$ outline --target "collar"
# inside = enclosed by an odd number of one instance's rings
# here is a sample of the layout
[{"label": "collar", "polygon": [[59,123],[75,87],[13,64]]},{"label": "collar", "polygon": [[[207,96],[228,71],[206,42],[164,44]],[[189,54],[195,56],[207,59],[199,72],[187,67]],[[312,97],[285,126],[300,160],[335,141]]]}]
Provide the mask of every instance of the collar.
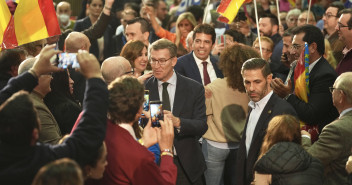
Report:
[{"label": "collar", "polygon": [[[171,78],[169,78],[166,82],[167,82],[172,85],[176,85],[177,77],[176,73],[175,72],[174,70],[173,72],[173,76],[172,74]],[[158,86],[161,86],[164,82],[163,82],[159,80],[157,80],[158,82]]]},{"label": "collar", "polygon": [[270,37],[274,43],[274,48],[276,44],[282,40],[282,38],[280,34],[278,33],[276,33],[276,34]]},{"label": "collar", "polygon": [[130,124],[126,123],[122,123],[118,124],[119,126],[128,131],[135,140],[137,140],[135,133],[132,126]]},{"label": "collar", "polygon": [[43,95],[38,92],[34,90],[33,89],[31,95],[32,93],[35,98],[36,96],[36,98],[41,100],[42,102],[44,97],[43,96]]},{"label": "collar", "polygon": [[[194,58],[197,65],[201,65],[203,61],[203,60],[200,59],[196,57],[197,56],[193,53],[195,52],[192,52]],[[210,56],[208,56],[208,58],[204,61],[208,63],[210,62]]]},{"label": "collar", "polygon": [[342,52],[344,55],[345,55],[351,51],[352,49],[352,48],[348,49],[349,48],[345,47]]},{"label": "collar", "polygon": [[266,96],[259,101],[257,102],[255,102],[251,100],[248,104],[252,109],[255,109],[256,107],[260,107],[258,108],[263,109],[269,100],[273,93],[272,89]]},{"label": "collar", "polygon": [[71,25],[72,21],[71,23],[71,20],[69,20],[67,25],[66,26],[62,25],[62,28],[66,29],[67,28]]},{"label": "collar", "polygon": [[339,118],[340,118],[347,113],[351,111],[352,111],[352,107],[348,108],[342,111],[340,114]]},{"label": "collar", "polygon": [[319,58],[315,61],[309,65],[309,72],[311,72],[311,71],[316,64],[322,57]]}]

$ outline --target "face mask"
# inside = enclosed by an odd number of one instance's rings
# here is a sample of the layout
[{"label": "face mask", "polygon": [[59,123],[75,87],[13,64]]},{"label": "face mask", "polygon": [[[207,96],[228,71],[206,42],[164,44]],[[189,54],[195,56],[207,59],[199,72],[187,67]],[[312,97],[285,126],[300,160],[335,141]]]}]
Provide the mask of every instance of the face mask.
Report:
[{"label": "face mask", "polygon": [[65,14],[60,14],[59,17],[60,22],[64,23],[68,22],[69,18],[69,15]]}]

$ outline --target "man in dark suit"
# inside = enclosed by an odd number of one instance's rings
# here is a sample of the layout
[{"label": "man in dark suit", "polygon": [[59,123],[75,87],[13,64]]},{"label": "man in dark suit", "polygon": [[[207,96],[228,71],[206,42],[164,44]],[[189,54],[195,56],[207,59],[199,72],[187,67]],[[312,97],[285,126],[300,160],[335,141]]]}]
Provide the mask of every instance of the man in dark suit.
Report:
[{"label": "man in dark suit", "polygon": [[205,161],[198,140],[206,131],[207,127],[205,111],[206,111],[205,104],[204,89],[202,85],[191,79],[185,77],[173,71],[173,69],[177,61],[177,48],[175,44],[168,40],[164,39],[160,39],[152,44],[150,47],[149,57],[154,76],[149,79],[146,83],[146,89],[149,90],[150,101],[161,100],[163,103],[164,116],[170,117],[175,128],[174,149],[174,161],[178,169],[177,172],[177,184],[181,185],[196,184],[203,184],[203,174],[206,168]]},{"label": "man in dark suit", "polygon": [[204,86],[217,78],[223,78],[223,74],[219,69],[217,65],[218,61],[215,57],[211,56],[210,53],[214,45],[216,36],[215,31],[213,27],[207,24],[200,24],[194,28],[193,40],[193,52],[192,52],[179,58],[175,67],[175,70],[179,73],[196,81],[204,85]]},{"label": "man in dark suit", "polygon": [[250,110],[247,121],[240,144],[239,150],[237,155],[236,168],[236,185],[249,185],[253,180],[253,168],[259,154],[269,121],[275,116],[285,114],[290,114],[296,116],[296,112],[291,105],[274,94],[270,86],[272,76],[269,64],[264,59],[254,58],[247,61],[243,64],[241,72],[246,90],[247,93],[251,101],[249,103]]},{"label": "man in dark suit", "polygon": [[280,79],[274,79],[272,82],[272,86],[274,90],[280,97],[285,99],[293,106],[297,113],[299,119],[309,125],[318,125],[320,132],[324,126],[333,121],[338,117],[338,113],[336,109],[333,105],[332,98],[329,89],[333,84],[337,76],[336,72],[334,70],[323,56],[325,51],[323,34],[321,32],[317,27],[310,25],[306,25],[299,27],[293,31],[294,36],[292,42],[291,55],[300,55],[304,47],[304,43],[307,42],[309,49],[309,91],[308,102],[305,102],[296,95],[298,90],[296,88],[294,93],[292,93],[291,83],[284,85]]}]

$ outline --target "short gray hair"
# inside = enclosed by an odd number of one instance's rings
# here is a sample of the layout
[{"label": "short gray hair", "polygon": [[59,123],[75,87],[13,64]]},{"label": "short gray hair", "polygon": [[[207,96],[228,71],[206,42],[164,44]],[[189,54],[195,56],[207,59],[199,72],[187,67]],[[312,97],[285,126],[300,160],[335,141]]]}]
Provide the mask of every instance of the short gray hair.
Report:
[{"label": "short gray hair", "polygon": [[352,88],[351,90],[352,84],[352,72],[344,72],[346,73],[342,73],[336,80],[336,87],[334,88],[337,88],[343,91],[346,96],[347,102],[352,105]]},{"label": "short gray hair", "polygon": [[152,50],[156,50],[167,49],[169,50],[170,57],[177,57],[177,46],[172,42],[166,39],[159,39],[149,46],[148,58],[150,61],[150,55]]}]

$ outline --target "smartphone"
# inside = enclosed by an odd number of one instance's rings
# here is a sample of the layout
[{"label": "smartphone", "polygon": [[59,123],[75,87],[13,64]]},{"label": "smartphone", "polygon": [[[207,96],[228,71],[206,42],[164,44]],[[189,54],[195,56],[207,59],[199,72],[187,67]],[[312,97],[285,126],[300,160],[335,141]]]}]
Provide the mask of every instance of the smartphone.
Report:
[{"label": "smartphone", "polygon": [[217,39],[218,43],[218,44],[222,44],[223,43],[225,47],[225,43],[226,37],[225,35],[220,35],[220,37],[219,35]]},{"label": "smartphone", "polygon": [[148,111],[149,109],[149,90],[145,90],[144,93],[144,100],[145,100],[143,104],[143,110]]},{"label": "smartphone", "polygon": [[61,68],[65,68],[63,69],[70,68],[78,68],[80,67],[78,62],[77,59],[77,53],[61,53],[59,54],[58,67]]},{"label": "smartphone", "polygon": [[163,112],[162,105],[161,101],[150,101],[150,114],[152,127],[161,127],[159,120],[163,120]]}]

